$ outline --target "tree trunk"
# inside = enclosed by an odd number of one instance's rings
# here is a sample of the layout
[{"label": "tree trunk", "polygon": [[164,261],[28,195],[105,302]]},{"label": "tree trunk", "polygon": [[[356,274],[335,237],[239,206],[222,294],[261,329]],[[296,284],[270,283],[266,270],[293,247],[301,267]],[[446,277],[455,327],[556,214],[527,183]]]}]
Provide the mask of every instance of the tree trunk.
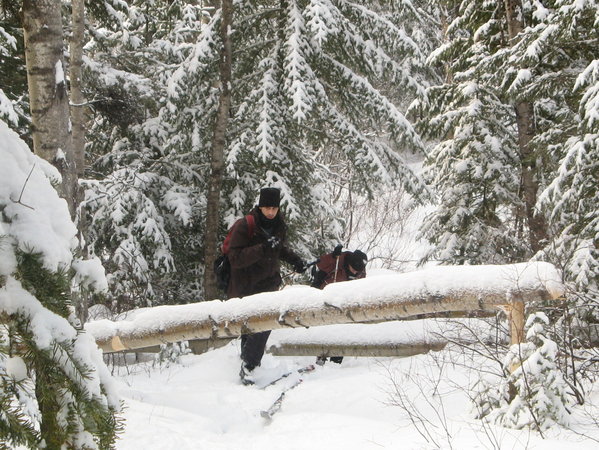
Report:
[{"label": "tree trunk", "polygon": [[71,103],[72,136],[74,159],[77,176],[82,178],[85,168],[85,141],[84,98],[82,92],[82,76],[83,56],[84,34],[84,0],[72,0],[72,36],[70,44],[70,81]]},{"label": "tree trunk", "polygon": [[[558,297],[564,293],[557,270],[547,263],[531,263],[526,265],[530,277],[521,276],[521,265],[507,266],[457,266],[450,269],[455,271],[455,276],[442,275],[455,281],[445,287],[434,286],[435,277],[440,277],[432,268],[428,275],[426,271],[378,277],[333,284],[322,290],[311,288],[284,290],[223,301],[203,302],[186,305],[161,306],[148,309],[130,321],[111,323],[107,321],[86,324],[86,329],[94,336],[101,349],[108,352],[147,347],[164,343],[195,339],[208,339],[227,338],[268,330],[351,323],[370,323],[411,318],[425,314],[435,314],[454,311],[482,311],[510,307],[514,298],[530,301],[547,301]],[[496,275],[489,279],[496,279],[502,285],[478,284],[479,270],[486,271],[490,267],[496,268]]]},{"label": "tree trunk", "polygon": [[[63,53],[64,47],[60,0],[24,0],[22,8],[25,52],[32,124],[33,145],[35,154],[56,166],[62,175],[61,196],[67,200],[72,217],[74,217],[74,196],[72,180],[69,171],[72,159],[71,139],[69,117],[69,101],[67,91]],[[61,444],[59,428],[56,415],[58,406],[53,396],[45,392],[51,384],[48,368],[36,362],[34,369],[36,373],[36,396],[38,400],[41,417],[40,432],[48,448],[59,448]]]},{"label": "tree trunk", "polygon": [[[521,197],[524,202],[525,208],[524,212],[529,230],[529,241],[531,248],[535,253],[542,249],[548,237],[547,226],[545,219],[536,209],[538,186],[536,174],[536,155],[531,145],[532,140],[536,133],[535,126],[534,108],[532,103],[526,102],[517,102],[515,108],[521,166]],[[504,0],[510,41],[513,41],[524,28],[522,4],[521,0]]]},{"label": "tree trunk", "polygon": [[411,342],[413,343],[370,344],[366,343],[362,344],[336,344],[332,345],[326,344],[298,343],[272,345],[266,351],[271,354],[277,356],[327,356],[372,357],[408,357],[427,353],[431,351],[442,351],[448,342]]},{"label": "tree trunk", "polygon": [[57,413],[60,407],[54,396],[48,393],[49,386],[53,386],[51,378],[52,370],[39,364],[39,362],[36,357],[35,369],[36,373],[35,382],[35,395],[38,401],[41,418],[40,423],[40,434],[45,444],[46,448],[53,449],[60,449],[63,441],[60,431],[60,427],[58,421]]},{"label": "tree trunk", "polygon": [[233,5],[232,0],[222,0],[222,17],[220,31],[223,45],[220,62],[220,77],[221,91],[212,140],[211,171],[208,187],[206,214],[206,225],[204,247],[204,294],[205,299],[213,299],[219,297],[215,277],[212,270],[213,264],[217,256],[217,248],[218,232],[220,221],[220,194],[224,173],[224,155],[227,127],[230,113],[231,97],[232,47],[230,32],[232,23]]},{"label": "tree trunk", "polygon": [[[510,345],[519,345],[523,343],[525,335],[524,333],[525,327],[525,302],[520,298],[514,298],[512,304],[506,308],[508,316],[510,331]],[[510,373],[512,373],[520,366],[520,362],[510,365]]]},{"label": "tree trunk", "polygon": [[[72,135],[73,160],[77,178],[83,177],[85,169],[85,101],[82,91],[82,76],[85,17],[85,9],[84,0],[72,0],[72,35],[70,43],[70,80]],[[81,322],[86,323],[88,316],[89,292],[82,289],[74,293],[73,301],[75,305],[77,315]],[[77,214],[77,228],[83,246],[80,250],[82,258],[89,256],[85,238],[87,225],[85,214]],[[80,186],[76,182],[74,194],[74,205],[77,209],[83,199],[84,193]]]},{"label": "tree trunk", "polygon": [[32,132],[34,153],[55,165],[62,175],[61,196],[67,200],[72,218],[75,213],[75,188],[77,179],[73,162],[68,94],[65,75],[64,46],[60,0],[23,0],[23,23],[26,63],[32,121]]}]

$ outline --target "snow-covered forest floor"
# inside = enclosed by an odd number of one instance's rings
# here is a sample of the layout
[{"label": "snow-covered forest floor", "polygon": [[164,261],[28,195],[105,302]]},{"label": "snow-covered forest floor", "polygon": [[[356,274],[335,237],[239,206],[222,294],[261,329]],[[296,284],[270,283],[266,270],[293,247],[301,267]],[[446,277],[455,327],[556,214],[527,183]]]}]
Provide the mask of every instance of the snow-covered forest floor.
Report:
[{"label": "snow-covered forest floor", "polygon": [[[259,414],[273,403],[284,388],[297,380],[295,374],[265,389],[255,386],[243,386],[239,380],[239,341],[235,340],[224,347],[199,355],[183,355],[177,363],[161,364],[152,361],[113,367],[125,406],[126,429],[117,444],[117,449],[244,449],[341,449],[348,450],[379,449],[426,449],[441,448],[464,449],[563,449],[573,445],[578,449],[596,449],[599,445],[599,427],[595,418],[599,416],[599,392],[589,395],[587,406],[574,408],[571,431],[556,426],[545,432],[545,439],[528,430],[513,430],[486,424],[476,419],[469,397],[474,383],[490,364],[486,358],[473,358],[461,348],[449,345],[444,351],[405,358],[346,358],[341,365],[329,362],[302,376],[304,381],[285,395],[281,409],[269,423]],[[257,375],[259,383],[291,369],[314,362],[314,357],[278,357],[266,354]],[[345,325],[348,336],[352,335],[351,325]],[[276,343],[278,331],[271,337]]]}]

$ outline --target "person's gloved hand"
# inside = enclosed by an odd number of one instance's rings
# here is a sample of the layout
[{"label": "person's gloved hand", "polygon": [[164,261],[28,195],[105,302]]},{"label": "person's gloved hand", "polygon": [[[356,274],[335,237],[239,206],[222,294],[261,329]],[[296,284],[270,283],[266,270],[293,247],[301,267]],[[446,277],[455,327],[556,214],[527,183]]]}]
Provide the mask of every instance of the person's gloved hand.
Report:
[{"label": "person's gloved hand", "polygon": [[276,236],[272,236],[267,239],[267,240],[263,245],[265,250],[275,250],[279,249],[282,245],[282,241],[277,237]]},{"label": "person's gloved hand", "polygon": [[332,256],[336,258],[340,255],[343,247],[342,244],[338,244],[334,249],[332,253]]},{"label": "person's gloved hand", "polygon": [[301,260],[300,260],[293,265],[293,268],[296,273],[303,273],[305,272],[307,268],[307,264],[305,261]]}]

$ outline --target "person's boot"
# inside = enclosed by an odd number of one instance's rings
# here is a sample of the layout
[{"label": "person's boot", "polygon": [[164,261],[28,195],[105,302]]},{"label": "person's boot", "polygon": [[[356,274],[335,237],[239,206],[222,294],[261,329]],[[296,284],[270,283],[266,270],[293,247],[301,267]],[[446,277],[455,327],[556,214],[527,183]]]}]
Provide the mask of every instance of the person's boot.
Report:
[{"label": "person's boot", "polygon": [[319,355],[316,360],[316,364],[320,366],[324,365],[327,360],[327,357],[322,355]]},{"label": "person's boot", "polygon": [[252,370],[248,369],[245,363],[243,362],[242,361],[241,368],[239,374],[241,381],[242,385],[252,385],[254,384],[254,380],[252,374]]}]

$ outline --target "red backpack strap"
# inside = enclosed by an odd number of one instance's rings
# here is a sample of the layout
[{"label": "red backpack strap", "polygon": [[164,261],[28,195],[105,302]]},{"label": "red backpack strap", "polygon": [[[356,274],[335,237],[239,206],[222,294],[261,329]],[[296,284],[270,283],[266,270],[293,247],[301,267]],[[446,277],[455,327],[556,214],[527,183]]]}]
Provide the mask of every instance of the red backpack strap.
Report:
[{"label": "red backpack strap", "polygon": [[255,219],[253,215],[252,214],[248,214],[247,216],[246,214],[246,219],[248,226],[248,234],[251,239],[254,235],[255,231]]}]

